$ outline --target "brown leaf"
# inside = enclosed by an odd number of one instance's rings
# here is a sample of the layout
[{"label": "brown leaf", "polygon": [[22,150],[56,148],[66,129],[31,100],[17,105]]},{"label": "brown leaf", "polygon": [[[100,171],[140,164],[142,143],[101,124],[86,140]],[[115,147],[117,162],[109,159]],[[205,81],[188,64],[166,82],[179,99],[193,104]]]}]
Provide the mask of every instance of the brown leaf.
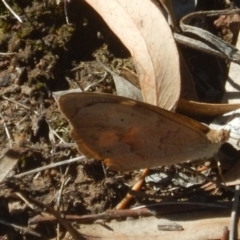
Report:
[{"label": "brown leaf", "polygon": [[113,31],[130,51],[137,69],[144,100],[149,103],[167,109],[171,109],[175,104],[179,98],[180,90],[179,57],[171,31],[159,7],[153,1],[145,0],[132,0],[128,2],[121,0],[86,0],[102,17]]},{"label": "brown leaf", "polygon": [[177,113],[178,112],[184,115],[191,116],[197,116],[212,117],[220,115],[237,109],[240,108],[240,103],[230,104],[213,104],[197,102],[193,101],[189,101],[182,99],[180,99],[178,103],[177,109]]}]

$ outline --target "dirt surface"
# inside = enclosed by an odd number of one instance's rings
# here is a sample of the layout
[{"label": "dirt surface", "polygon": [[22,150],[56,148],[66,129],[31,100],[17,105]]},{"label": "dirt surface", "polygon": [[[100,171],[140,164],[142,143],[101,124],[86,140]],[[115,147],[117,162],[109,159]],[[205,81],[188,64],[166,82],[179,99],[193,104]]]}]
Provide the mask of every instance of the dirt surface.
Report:
[{"label": "dirt surface", "polygon": [[[116,70],[120,67],[126,66],[133,69],[128,51],[114,35],[95,12],[83,1],[72,0],[66,4],[67,10],[67,16],[64,10],[64,1],[58,5],[53,1],[26,1],[8,1],[12,8],[24,22],[20,23],[1,3],[0,8],[0,102],[0,139],[1,163],[2,173],[7,167],[3,164],[4,158],[8,164],[12,163],[12,169],[2,182],[0,193],[0,222],[4,227],[0,227],[0,239],[50,239],[56,237],[56,221],[45,221],[29,226],[28,222],[34,217],[43,215],[43,210],[36,206],[31,207],[25,198],[32,198],[49,205],[62,214],[74,215],[97,214],[113,208],[121,201],[140,176],[142,172],[118,173],[107,170],[100,161],[86,160],[76,163],[53,168],[16,179],[10,176],[75,157],[79,155],[69,136],[69,125],[60,113],[51,93],[57,91],[78,88],[99,92],[115,93],[112,77],[103,70],[96,61],[94,57],[97,53],[105,64]],[[193,189],[180,186],[177,175],[178,169],[171,167],[152,170],[149,174],[164,174],[159,184],[153,176],[141,190],[141,194],[130,203],[131,206],[159,202],[161,198],[171,197],[176,194],[176,199],[199,199],[197,193],[191,195]],[[197,85],[200,98],[214,102],[221,98],[223,87],[222,79],[227,75],[227,64],[221,60],[210,57],[211,66],[221,65],[222,72],[217,74],[218,80],[205,84],[208,79],[216,79],[216,73],[212,72],[213,66],[208,73],[206,66],[199,70],[199,66],[192,68],[196,79],[201,78],[201,73],[205,74],[203,80]],[[41,235],[41,237],[6,225],[6,223],[15,224],[24,228],[30,228]],[[186,62],[192,66],[196,58],[191,58],[191,54],[197,55],[190,50],[184,52]],[[217,197],[205,192],[201,197],[201,201],[211,201]],[[205,55],[199,54],[198,63],[205,62]],[[161,188],[174,189],[168,192],[162,192]],[[221,192],[221,197],[232,197]],[[150,197],[146,194],[153,194],[159,198]],[[60,230],[63,237],[65,229]],[[95,84],[104,79],[101,83]]]}]

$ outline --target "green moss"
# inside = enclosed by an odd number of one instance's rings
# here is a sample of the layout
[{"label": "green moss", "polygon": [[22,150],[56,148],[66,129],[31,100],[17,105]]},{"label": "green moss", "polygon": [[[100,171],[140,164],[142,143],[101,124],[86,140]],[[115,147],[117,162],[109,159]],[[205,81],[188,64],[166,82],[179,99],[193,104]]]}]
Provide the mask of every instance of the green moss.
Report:
[{"label": "green moss", "polygon": [[1,20],[0,23],[0,42],[4,41],[6,37],[5,35],[8,31],[9,33],[9,31],[11,27],[11,25],[6,21]]},{"label": "green moss", "polygon": [[33,29],[32,25],[29,23],[24,23],[23,25],[19,30],[18,32],[17,30],[17,34],[20,39],[25,39],[32,33]]},{"label": "green moss", "polygon": [[19,164],[21,168],[25,168],[27,161],[28,160],[24,157],[20,157],[19,162]]},{"label": "green moss", "polygon": [[38,82],[35,86],[35,88],[39,90],[43,88],[45,88],[43,83]]}]

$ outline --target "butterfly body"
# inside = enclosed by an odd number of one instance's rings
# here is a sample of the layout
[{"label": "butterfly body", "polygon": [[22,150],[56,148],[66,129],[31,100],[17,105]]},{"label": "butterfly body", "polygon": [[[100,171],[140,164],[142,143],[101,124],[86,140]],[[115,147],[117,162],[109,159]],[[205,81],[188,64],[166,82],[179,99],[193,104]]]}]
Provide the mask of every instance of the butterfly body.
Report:
[{"label": "butterfly body", "polygon": [[122,97],[107,94],[85,93],[71,93],[60,96],[58,104],[61,111],[70,123],[72,127],[71,135],[76,144],[79,151],[88,157],[99,159],[103,159],[109,168],[116,170],[125,171],[170,164],[179,163],[189,160],[204,159],[213,156],[218,150],[221,145],[228,137],[228,133],[223,130],[218,131],[209,129],[208,127],[181,115],[173,113],[146,103],[140,102]]}]

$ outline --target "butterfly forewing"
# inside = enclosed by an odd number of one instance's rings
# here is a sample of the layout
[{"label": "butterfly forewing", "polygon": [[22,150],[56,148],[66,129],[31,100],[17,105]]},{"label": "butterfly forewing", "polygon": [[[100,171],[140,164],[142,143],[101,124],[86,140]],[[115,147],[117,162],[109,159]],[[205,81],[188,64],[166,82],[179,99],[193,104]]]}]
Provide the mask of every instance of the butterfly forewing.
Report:
[{"label": "butterfly forewing", "polygon": [[76,143],[79,151],[89,157],[100,159],[105,159],[106,164],[111,168],[117,170],[130,170],[177,163],[193,159],[204,158],[209,155],[213,154],[220,145],[211,143],[206,136],[204,132],[210,130],[202,125],[195,127],[200,124],[188,119],[151,105],[119,97],[106,94],[82,93],[72,93],[61,96],[59,100],[59,107],[72,126],[71,136]]}]

